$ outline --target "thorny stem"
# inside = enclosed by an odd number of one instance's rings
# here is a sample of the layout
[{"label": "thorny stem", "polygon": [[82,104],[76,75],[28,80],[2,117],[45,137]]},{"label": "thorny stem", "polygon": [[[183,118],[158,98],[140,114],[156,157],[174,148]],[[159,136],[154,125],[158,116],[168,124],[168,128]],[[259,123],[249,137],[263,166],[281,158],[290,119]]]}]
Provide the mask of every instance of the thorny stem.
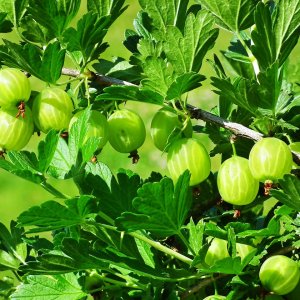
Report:
[{"label": "thorny stem", "polygon": [[[127,233],[124,233],[145,242],[154,248],[166,254],[176,258],[181,261],[189,265],[191,265],[192,261],[193,260],[189,258],[165,246],[160,243],[153,240],[147,237],[146,236],[136,232],[131,232]],[[115,231],[118,231],[116,227],[111,225],[104,224],[100,224],[96,224],[104,228]],[[101,217],[105,217],[105,214],[101,213]]]},{"label": "thorny stem", "polygon": [[[204,121],[215,124],[232,132],[237,136],[242,137],[256,141],[260,140],[263,136],[262,134],[251,129],[238,123],[232,122],[228,120],[222,118],[209,112],[193,106],[191,105],[187,105],[187,108],[191,116],[191,118]],[[131,86],[137,86],[132,83],[96,73],[91,73],[89,80],[93,81],[101,86],[122,85]],[[81,76],[79,71],[63,68],[62,71],[62,75],[65,75],[73,77]],[[294,151],[292,151],[294,161],[298,164],[300,164],[300,154]]]}]

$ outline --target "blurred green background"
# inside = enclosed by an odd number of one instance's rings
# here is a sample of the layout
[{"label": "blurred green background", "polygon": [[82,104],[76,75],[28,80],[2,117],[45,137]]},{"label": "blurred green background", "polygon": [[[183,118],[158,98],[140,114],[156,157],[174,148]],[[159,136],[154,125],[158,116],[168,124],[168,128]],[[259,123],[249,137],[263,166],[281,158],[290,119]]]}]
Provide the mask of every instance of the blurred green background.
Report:
[{"label": "blurred green background", "polygon": [[[130,160],[126,154],[120,154],[115,151],[107,144],[104,148],[98,159],[108,165],[114,173],[120,168],[128,168],[139,174],[144,178],[148,177],[152,170],[164,174],[168,174],[166,167],[166,154],[162,155],[160,151],[153,146],[149,132],[151,119],[155,112],[160,108],[156,105],[144,104],[135,102],[131,103],[127,102],[126,107],[130,107],[139,112],[143,119],[148,130],[145,144],[139,150],[140,156],[140,160],[137,165],[132,165]],[[20,213],[25,210],[34,205],[38,205],[52,198],[50,194],[40,187],[34,184],[12,175],[0,169],[0,221],[7,225],[11,220],[15,220]],[[110,45],[109,49],[105,53],[103,58],[110,60],[114,57],[119,56],[128,58],[130,54],[123,45],[124,29],[129,28],[133,28],[133,21],[137,12],[140,8],[137,0],[133,1],[127,1],[129,7],[125,12],[113,25],[107,35],[106,39]],[[198,90],[189,94],[189,102],[197,106],[205,109],[209,109],[216,105],[216,95],[211,90],[209,83],[209,77],[213,74],[210,65],[206,62],[204,62],[201,72],[208,78]],[[52,180],[53,185],[67,194],[73,196],[77,194],[77,189],[71,180],[64,181]],[[213,50],[224,48],[228,45],[228,35],[223,33],[219,37],[216,45]],[[35,135],[25,150],[35,151],[38,143],[41,138]],[[30,78],[33,90],[38,90],[43,87],[43,83],[38,82],[35,78]],[[209,152],[212,146],[209,140],[205,135],[201,137]],[[216,170],[219,164],[219,157],[212,158],[213,170]],[[17,40],[15,35],[9,34],[1,37]],[[82,1],[82,7],[79,15],[85,12],[85,1]],[[212,57],[212,50],[210,50],[208,57]]]}]

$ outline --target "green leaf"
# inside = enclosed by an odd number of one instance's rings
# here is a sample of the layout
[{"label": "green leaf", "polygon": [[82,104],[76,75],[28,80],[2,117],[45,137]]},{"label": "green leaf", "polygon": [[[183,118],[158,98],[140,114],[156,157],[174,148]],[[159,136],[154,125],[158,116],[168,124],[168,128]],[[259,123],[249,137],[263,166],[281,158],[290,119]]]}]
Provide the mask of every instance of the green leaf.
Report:
[{"label": "green leaf", "polygon": [[145,74],[146,78],[141,81],[143,87],[156,92],[164,97],[166,96],[167,92],[173,81],[173,70],[168,65],[166,61],[161,58],[153,57],[147,57],[143,65],[143,70]]},{"label": "green leaf", "polygon": [[76,182],[80,189],[82,193],[87,194],[93,195],[99,199],[99,209],[106,214],[113,220],[120,216],[122,212],[128,211],[132,211],[132,200],[136,197],[137,193],[137,189],[140,187],[141,181],[140,177],[138,175],[134,175],[130,176],[126,174],[122,173],[117,173],[117,179],[113,176],[109,185],[99,176],[97,174],[96,176],[89,173],[82,180]]},{"label": "green leaf", "polygon": [[[76,160],[77,160],[80,149],[83,147],[86,135],[87,135],[88,127],[88,121],[91,115],[91,110],[88,108],[81,114],[77,120],[72,126],[69,132],[68,140],[68,144],[70,152],[70,155],[73,159],[73,164],[75,164]],[[91,159],[91,157],[88,158]]]},{"label": "green leaf", "polygon": [[124,101],[128,100],[154,104],[161,105],[163,104],[163,97],[160,92],[156,92],[156,91],[145,88],[140,88],[136,86],[112,86],[104,89],[104,93],[97,96],[95,100],[96,100],[95,104],[96,106],[98,101],[102,102],[103,100],[112,101],[110,100],[119,101]]},{"label": "green leaf", "polygon": [[104,181],[109,188],[111,187],[112,176],[113,176],[111,171],[108,166],[101,162],[97,161],[96,163],[88,162],[87,163],[85,167],[85,173],[88,174],[90,174],[89,173],[93,175],[98,176]]},{"label": "green leaf", "polygon": [[0,249],[0,271],[11,270],[17,270],[19,266],[20,262],[19,260],[15,258],[12,254],[10,254],[7,252]]},{"label": "green leaf", "polygon": [[54,131],[56,130],[51,130],[47,135],[45,139],[39,143],[38,148],[38,155],[39,167],[38,169],[42,172],[46,172],[54,156],[58,142],[59,138],[59,135]]},{"label": "green leaf", "polygon": [[10,299],[39,300],[49,299],[50,300],[79,300],[88,295],[82,291],[81,287],[78,282],[78,279],[76,275],[72,273],[68,273],[61,275],[30,275],[26,277],[26,283],[18,286],[16,291],[11,295]]},{"label": "green leaf", "polygon": [[77,24],[77,29],[72,28],[68,28],[64,33],[63,38],[64,42],[67,46],[67,49],[70,53],[79,51],[82,56],[82,60],[77,63],[85,64],[88,62],[98,58],[101,53],[107,48],[107,43],[102,43],[106,34],[107,28],[109,25],[110,17],[103,17],[99,19],[98,18],[97,14],[91,11],[82,16],[82,17]]},{"label": "green leaf", "polygon": [[[243,270],[243,264],[241,264],[241,258],[239,257],[231,258],[233,257],[228,257],[217,261],[216,262],[211,268],[207,269],[205,269],[205,272],[212,273],[234,274],[241,274]],[[200,271],[202,271],[201,268]]]},{"label": "green leaf", "polygon": [[288,1],[280,0],[277,5],[275,13],[275,17],[273,23],[274,32],[275,36],[275,42],[276,56],[279,60],[281,66],[291,52],[297,43],[299,37],[300,27],[300,0],[292,0]]},{"label": "green leaf", "polygon": [[284,204],[292,208],[297,211],[300,211],[300,181],[297,177],[290,174],[286,174],[283,179],[279,179],[279,183],[281,188],[280,190],[272,189],[270,190],[270,194]]},{"label": "green leaf", "polygon": [[111,269],[115,266],[126,270],[130,273],[136,274],[147,278],[151,278],[151,280],[156,279],[162,281],[166,280],[167,281],[170,276],[167,271],[162,270],[158,267],[155,269],[143,263],[143,261],[139,260],[135,257],[129,257],[125,255],[121,252],[109,251],[109,249],[105,249],[101,243],[98,248],[96,244],[94,248],[92,248],[89,242],[85,240],[81,240],[77,241],[73,239],[67,238],[63,240],[62,250],[67,256],[71,257],[75,264],[82,269],[89,269],[96,268],[103,269],[107,268],[107,264],[109,264]]},{"label": "green leaf", "polygon": [[264,71],[259,73],[257,77],[259,82],[258,93],[259,93],[259,97],[262,101],[260,103],[260,107],[272,110],[274,114],[277,106],[277,102],[280,100],[279,96],[281,92],[282,80],[283,75],[281,71],[278,66],[278,63],[274,63],[273,65],[269,67]]},{"label": "green leaf", "polygon": [[197,74],[193,72],[189,72],[191,73],[186,73],[177,77],[175,81],[173,82],[168,90],[166,98],[167,100],[178,99],[185,93],[197,88],[201,86],[200,82],[204,80],[205,78],[204,76]]},{"label": "green leaf", "polygon": [[55,84],[60,77],[62,68],[64,63],[65,54],[65,50],[61,49],[60,43],[57,41],[49,44],[43,51],[35,45],[31,44],[19,45],[11,42],[7,40],[4,40],[5,46],[0,46],[0,56],[2,61],[8,66],[18,68],[28,72],[34,76],[46,82]]},{"label": "green leaf", "polygon": [[141,79],[141,71],[139,67],[131,65],[130,63],[126,61],[121,59],[117,59],[116,61],[112,62],[101,59],[100,58],[99,63],[93,64],[93,68],[95,69],[97,73],[101,74],[122,80],[128,81],[132,83],[138,83]]},{"label": "green leaf", "polygon": [[7,13],[3,12],[0,12],[0,33],[7,33],[12,31],[13,24],[8,20],[6,20]]},{"label": "green leaf", "polygon": [[143,10],[149,15],[152,20],[152,25],[157,31],[162,33],[166,32],[168,25],[176,26],[180,29],[182,29],[186,16],[186,11],[188,4],[189,0],[171,0],[165,1],[155,0],[151,1],[143,0],[139,0],[139,3]]},{"label": "green leaf", "polygon": [[99,144],[100,138],[95,137],[89,138],[85,143],[85,139],[87,132],[88,128],[87,124],[91,113],[90,109],[86,109],[79,117],[77,121],[73,124],[69,132],[68,139],[68,144],[64,139],[60,137],[57,144],[55,151],[48,170],[48,174],[56,178],[63,179],[70,178],[76,176],[81,173],[85,166],[92,158],[97,149]]},{"label": "green leaf", "polygon": [[133,205],[137,212],[128,212],[122,213],[121,217],[116,219],[116,224],[120,230],[130,231],[141,230],[148,230],[160,236],[166,237],[178,233],[184,223],[191,204],[191,196],[188,182],[190,176],[188,172],[185,172],[179,179],[174,189],[172,180],[168,178],[163,178],[160,182],[144,184],[138,191],[138,196],[133,200]]},{"label": "green leaf", "polygon": [[65,202],[69,209],[71,210],[83,219],[91,213],[97,211],[96,208],[96,203],[94,199],[90,196],[82,195],[79,197],[71,199],[67,199]]},{"label": "green leaf", "polygon": [[37,166],[37,159],[35,153],[26,151],[9,151],[8,153],[8,157],[10,161],[14,164],[15,169],[26,170],[33,172],[36,172]]},{"label": "green leaf", "polygon": [[87,10],[90,11],[92,10],[98,14],[98,18],[100,18],[104,16],[110,16],[110,24],[111,24],[127,9],[128,5],[124,7],[123,6],[125,2],[125,0],[88,0],[87,3]]},{"label": "green leaf", "polygon": [[[229,80],[213,77],[212,78],[212,85],[218,89],[218,91],[214,91],[218,94],[222,95],[226,100],[239,106],[250,112],[253,116],[257,114],[257,110],[259,103],[259,101],[256,89],[257,89],[257,84],[255,81],[251,81],[244,78],[240,77],[235,78],[234,82],[232,84]],[[264,100],[267,101],[268,99]]]},{"label": "green leaf", "polygon": [[61,50],[61,47],[58,41],[53,43],[48,45],[43,54],[42,61],[39,71],[42,75],[43,80],[50,83],[56,83],[56,81],[60,78],[62,69],[64,64],[65,52],[65,50]]},{"label": "green leaf", "polygon": [[[52,2],[48,1],[38,0],[30,0],[28,8],[28,17],[36,22],[36,26],[40,26],[42,30],[47,32],[46,37],[46,41],[48,42],[55,38],[61,37],[64,31],[68,26],[79,10],[81,1],[79,0],[60,0]],[[30,26],[25,29],[30,33]],[[23,22],[22,26],[26,26],[26,22]]]},{"label": "green leaf", "polygon": [[20,261],[18,262],[24,262],[27,255],[27,250],[26,245],[23,241],[24,233],[24,229],[22,228],[17,228],[16,226],[16,222],[12,221],[10,225],[10,233],[9,231],[1,222],[0,225],[0,243],[2,249],[7,251],[8,253],[12,255]]},{"label": "green leaf", "polygon": [[71,156],[69,148],[67,142],[61,137],[59,137],[57,146],[55,152],[48,169],[47,174],[48,174],[55,178],[59,179],[63,179],[68,177],[74,161],[74,157]]},{"label": "green leaf", "polygon": [[279,0],[276,4],[275,9],[272,14],[268,6],[261,3],[258,4],[256,9],[255,16],[256,29],[252,31],[252,37],[254,44],[251,48],[253,53],[257,59],[261,68],[265,69],[271,66],[274,62],[278,61],[280,66],[282,65],[296,45],[299,37],[300,25],[300,0],[294,0],[287,2],[283,0]]},{"label": "green leaf", "polygon": [[32,232],[39,232],[48,231],[80,224],[83,222],[86,216],[90,211],[89,205],[90,207],[89,201],[93,201],[85,196],[82,196],[77,199],[68,200],[68,203],[77,202],[77,206],[76,210],[73,203],[70,209],[69,208],[54,201],[48,201],[44,203],[40,206],[34,206],[25,211],[21,213],[17,220],[19,225],[26,226],[33,226],[38,227],[30,230]]},{"label": "green leaf", "polygon": [[280,223],[277,218],[272,218],[266,227],[262,229],[254,230],[248,230],[238,233],[237,232],[237,237],[245,238],[246,237],[262,237],[279,236],[280,234],[280,227],[281,227]]},{"label": "green leaf", "polygon": [[8,157],[11,162],[5,161],[4,159],[0,159],[0,167],[15,175],[27,180],[38,184],[42,183],[45,179],[42,173],[38,172],[38,162],[35,153],[26,151],[8,151]]},{"label": "green leaf", "polygon": [[271,14],[270,10],[268,6],[262,3],[258,3],[255,13],[255,20],[256,28],[251,32],[252,39],[254,43],[251,47],[252,52],[258,61],[261,69],[265,70],[275,62],[277,58],[276,53],[275,39],[273,32]]},{"label": "green leaf", "polygon": [[202,221],[199,221],[196,225],[194,222],[192,218],[187,226],[187,227],[189,230],[189,244],[190,246],[196,254],[199,253],[200,249],[202,248],[203,238],[204,231],[205,225]]},{"label": "green leaf", "polygon": [[155,268],[154,254],[150,245],[147,243],[143,241],[136,238],[135,237],[135,241],[139,252],[144,261],[145,264],[153,268]]},{"label": "green leaf", "polygon": [[222,27],[233,32],[238,32],[244,30],[248,28],[252,25],[254,20],[253,15],[254,10],[256,5],[260,0],[228,0],[221,5],[219,0],[197,0],[196,2],[202,5],[215,16],[218,24]]},{"label": "green leaf", "polygon": [[183,35],[177,27],[173,26],[169,26],[167,29],[166,40],[164,44],[164,48],[167,58],[172,64],[175,71],[178,75],[193,71],[198,73],[201,67],[203,59],[209,49],[213,47],[215,41],[218,35],[218,29],[213,28],[214,24],[214,21],[210,14],[206,11],[202,10],[195,17],[193,14],[189,14],[186,20]]}]

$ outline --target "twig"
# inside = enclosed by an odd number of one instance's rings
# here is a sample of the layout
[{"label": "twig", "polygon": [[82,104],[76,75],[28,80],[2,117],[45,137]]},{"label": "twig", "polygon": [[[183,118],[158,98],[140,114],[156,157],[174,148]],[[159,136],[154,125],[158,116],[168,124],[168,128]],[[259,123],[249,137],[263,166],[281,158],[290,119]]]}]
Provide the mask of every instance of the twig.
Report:
[{"label": "twig", "polygon": [[[191,105],[187,105],[193,119],[197,119],[216,124],[219,126],[229,130],[235,134],[235,135],[256,141],[260,140],[264,136],[262,134],[251,129],[238,123],[232,122],[228,120],[219,117],[211,113]],[[126,81],[121,80],[107,76],[92,72],[91,71],[89,75],[89,80],[95,82],[101,86],[121,85],[132,86],[136,86],[136,85]],[[62,75],[65,75],[73,77],[79,77],[81,72],[66,68],[62,68]],[[298,164],[300,164],[300,154],[296,152],[292,151],[294,161]]]},{"label": "twig", "polygon": [[[96,73],[90,71],[87,75],[89,80],[94,82],[100,85],[101,86],[122,85],[129,86],[136,86],[136,85],[129,82],[114,78],[100,74]],[[80,72],[76,70],[65,68],[63,68],[62,71],[62,75],[64,75],[72,77],[80,77]]]},{"label": "twig", "polygon": [[292,246],[288,246],[283,248],[282,248],[275,252],[267,256],[267,258],[275,255],[283,255],[293,251],[296,250],[296,247]]},{"label": "twig", "polygon": [[219,274],[219,275],[215,277],[211,277],[203,280],[198,284],[191,288],[187,290],[181,295],[180,299],[184,299],[197,292],[206,286],[209,285],[214,282],[224,277],[229,276],[229,274]]},{"label": "twig", "polygon": [[236,123],[226,120],[215,115],[209,112],[203,110],[199,108],[189,105],[188,108],[190,112],[193,119],[200,119],[204,121],[213,123],[219,125],[219,126],[227,129],[234,133],[237,136],[239,136],[247,138],[256,141],[260,140],[263,136],[261,133],[257,132],[246,127],[238,123]]}]

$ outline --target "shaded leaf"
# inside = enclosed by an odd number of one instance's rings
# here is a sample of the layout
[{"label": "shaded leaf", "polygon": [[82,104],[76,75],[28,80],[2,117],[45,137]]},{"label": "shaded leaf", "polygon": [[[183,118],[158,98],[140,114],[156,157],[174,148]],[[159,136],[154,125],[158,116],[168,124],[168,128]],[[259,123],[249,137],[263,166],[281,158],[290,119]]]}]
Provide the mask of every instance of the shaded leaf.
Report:
[{"label": "shaded leaf", "polygon": [[300,181],[297,177],[290,174],[286,174],[283,179],[279,179],[279,183],[281,188],[280,190],[272,189],[271,188],[270,194],[284,204],[292,208],[297,211],[300,211]]},{"label": "shaded leaf", "polygon": [[7,13],[3,12],[0,12],[0,33],[7,33],[12,31],[13,25],[9,20],[6,20]]},{"label": "shaded leaf", "polygon": [[93,195],[99,199],[99,209],[103,212],[113,220],[120,216],[122,212],[128,211],[132,211],[132,200],[136,197],[137,193],[137,189],[140,187],[141,181],[140,177],[137,175],[129,175],[122,173],[117,173],[117,178],[113,177],[111,179],[111,183],[108,185],[105,180],[98,175],[94,175],[89,173],[82,178],[78,177],[76,183],[79,187],[82,193],[87,194]]},{"label": "shaded leaf", "polygon": [[116,224],[120,230],[132,231],[139,230],[148,230],[160,236],[167,236],[177,234],[180,230],[185,221],[188,212],[191,205],[191,196],[189,186],[189,173],[185,172],[179,179],[174,190],[174,187],[171,179],[167,178],[163,178],[160,182],[144,184],[138,191],[138,196],[133,200],[133,205],[137,212],[124,212],[120,217],[116,219]]}]

